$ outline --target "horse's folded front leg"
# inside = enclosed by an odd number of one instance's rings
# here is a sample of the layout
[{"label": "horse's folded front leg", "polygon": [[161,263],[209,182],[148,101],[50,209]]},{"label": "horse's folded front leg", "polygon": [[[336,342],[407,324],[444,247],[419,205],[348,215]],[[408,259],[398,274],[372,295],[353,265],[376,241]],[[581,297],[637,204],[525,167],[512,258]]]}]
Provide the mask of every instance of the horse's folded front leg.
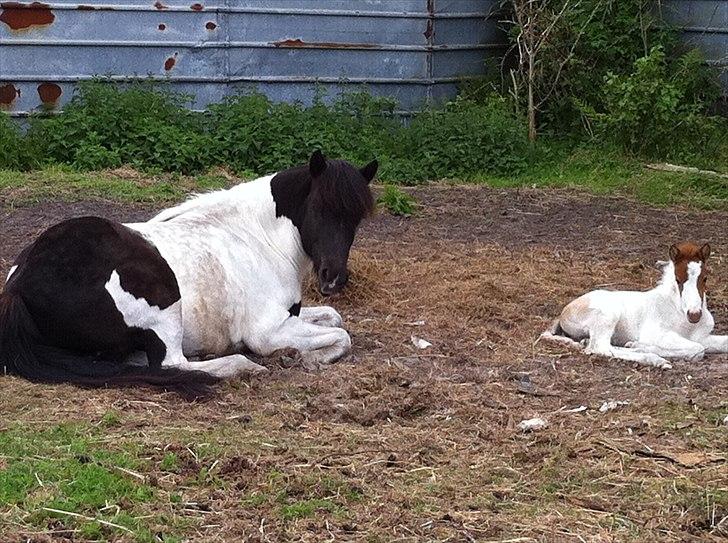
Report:
[{"label": "horse's folded front leg", "polygon": [[342,318],[336,310],[328,306],[317,306],[315,307],[302,307],[300,311],[299,317],[303,320],[309,323],[321,326],[330,327],[341,327],[343,322]]},{"label": "horse's folded front leg", "polygon": [[332,363],[349,352],[351,345],[351,340],[349,334],[341,328],[322,326],[307,322],[298,317],[289,317],[274,330],[267,334],[261,334],[256,342],[258,344],[249,346],[261,355],[268,355],[278,350],[289,348],[298,350],[305,366],[315,366]]}]

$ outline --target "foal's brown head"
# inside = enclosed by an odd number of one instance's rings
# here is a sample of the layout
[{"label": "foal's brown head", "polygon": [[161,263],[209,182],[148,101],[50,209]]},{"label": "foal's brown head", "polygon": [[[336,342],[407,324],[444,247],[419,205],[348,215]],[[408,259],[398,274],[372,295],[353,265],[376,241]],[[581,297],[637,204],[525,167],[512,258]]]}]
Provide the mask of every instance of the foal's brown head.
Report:
[{"label": "foal's brown head", "polygon": [[671,245],[669,252],[670,258],[674,265],[676,280],[680,294],[683,309],[686,311],[689,322],[694,324],[699,322],[702,316],[702,306],[706,291],[707,273],[706,261],[710,255],[711,249],[709,244],[699,245],[689,242]]}]

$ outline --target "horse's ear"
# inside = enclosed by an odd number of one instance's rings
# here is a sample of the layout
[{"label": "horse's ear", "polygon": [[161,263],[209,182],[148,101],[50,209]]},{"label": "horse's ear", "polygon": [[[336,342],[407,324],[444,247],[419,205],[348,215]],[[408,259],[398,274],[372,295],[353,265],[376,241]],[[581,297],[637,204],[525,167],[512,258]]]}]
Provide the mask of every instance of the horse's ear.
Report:
[{"label": "horse's ear", "polygon": [[320,150],[316,150],[312,155],[309,161],[309,168],[311,176],[315,178],[319,176],[323,173],[327,166],[326,159],[323,154]]},{"label": "horse's ear", "polygon": [[677,261],[680,255],[680,250],[677,246],[677,245],[674,244],[670,246],[669,253],[670,258],[673,262]]},{"label": "horse's ear", "polygon": [[701,247],[700,252],[701,257],[703,261],[707,260],[711,253],[711,249],[710,245],[707,243]]},{"label": "horse's ear", "polygon": [[371,162],[362,168],[361,168],[360,172],[366,180],[368,184],[370,182],[374,179],[378,169],[378,162],[376,159]]}]

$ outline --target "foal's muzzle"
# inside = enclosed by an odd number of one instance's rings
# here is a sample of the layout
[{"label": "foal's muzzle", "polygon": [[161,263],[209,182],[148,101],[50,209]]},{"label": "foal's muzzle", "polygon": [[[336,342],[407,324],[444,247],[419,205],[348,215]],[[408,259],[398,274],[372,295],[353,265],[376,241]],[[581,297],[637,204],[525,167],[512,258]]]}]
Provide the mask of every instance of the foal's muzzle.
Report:
[{"label": "foal's muzzle", "polygon": [[687,314],[688,321],[693,324],[694,324],[698,323],[701,319],[702,315],[702,310],[699,310],[695,311],[688,311]]}]

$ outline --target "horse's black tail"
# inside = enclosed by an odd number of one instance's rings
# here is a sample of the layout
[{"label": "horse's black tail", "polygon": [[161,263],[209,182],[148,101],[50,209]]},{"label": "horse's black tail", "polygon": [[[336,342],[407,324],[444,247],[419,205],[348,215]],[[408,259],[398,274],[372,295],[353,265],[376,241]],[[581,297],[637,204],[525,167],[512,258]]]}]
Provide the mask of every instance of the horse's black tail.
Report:
[{"label": "horse's black tail", "polygon": [[159,369],[97,360],[93,357],[76,354],[66,350],[42,344],[43,340],[25,303],[19,295],[7,291],[0,294],[0,369],[3,373],[19,375],[31,381],[53,383],[65,382],[92,387],[116,387],[149,385],[174,391],[186,399],[207,398],[213,393],[212,384],[219,382],[218,378],[204,372],[165,367]]}]

